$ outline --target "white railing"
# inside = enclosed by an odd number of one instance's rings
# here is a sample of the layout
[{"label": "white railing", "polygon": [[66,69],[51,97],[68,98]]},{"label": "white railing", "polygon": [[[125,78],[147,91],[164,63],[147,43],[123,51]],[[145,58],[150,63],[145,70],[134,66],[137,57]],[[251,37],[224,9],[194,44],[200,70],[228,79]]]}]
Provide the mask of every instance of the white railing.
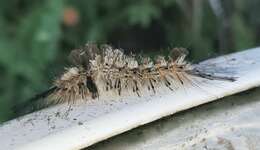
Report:
[{"label": "white railing", "polygon": [[57,105],[7,122],[0,126],[0,141],[1,149],[40,150],[46,150],[50,149],[59,150],[71,150],[83,148],[134,128],[153,121],[180,111],[194,107],[217,99],[253,88],[260,85],[260,48],[256,48],[205,61],[199,65],[215,66],[213,67],[225,69],[227,74],[230,70],[237,78],[237,82],[210,81],[200,84],[200,88],[193,86],[189,86],[179,89],[174,92],[162,89],[156,94],[152,96],[147,95],[142,97],[133,96],[123,97],[109,96],[96,100],[74,105],[70,107],[66,104]]}]

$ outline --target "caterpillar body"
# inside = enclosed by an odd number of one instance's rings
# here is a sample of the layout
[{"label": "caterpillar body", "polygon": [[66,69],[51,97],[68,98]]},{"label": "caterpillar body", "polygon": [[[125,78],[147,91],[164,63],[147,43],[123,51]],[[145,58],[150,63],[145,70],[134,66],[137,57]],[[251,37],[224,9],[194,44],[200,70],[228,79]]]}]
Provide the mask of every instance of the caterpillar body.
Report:
[{"label": "caterpillar body", "polygon": [[185,58],[189,52],[183,48],[176,48],[172,49],[168,58],[161,56],[157,56],[154,60],[149,57],[138,57],[132,54],[128,55],[124,54],[123,50],[119,49],[115,49],[110,46],[105,44],[99,46],[94,43],[88,43],[82,48],[73,50],[69,56],[69,59],[74,66],[66,69],[65,73],[55,80],[52,87],[42,93],[36,95],[29,100],[28,100],[27,104],[20,105],[19,108],[23,107],[32,102],[41,99],[48,99],[46,103],[65,103],[63,102],[73,103],[79,99],[84,100],[95,99],[99,97],[101,91],[115,91],[119,96],[125,92],[129,92],[130,91],[138,96],[142,96],[142,89],[155,93],[160,86],[163,85],[172,91],[176,90],[180,86],[192,82],[192,77],[203,78],[209,80],[216,80],[235,81],[235,77],[225,77],[203,72],[185,60]]}]

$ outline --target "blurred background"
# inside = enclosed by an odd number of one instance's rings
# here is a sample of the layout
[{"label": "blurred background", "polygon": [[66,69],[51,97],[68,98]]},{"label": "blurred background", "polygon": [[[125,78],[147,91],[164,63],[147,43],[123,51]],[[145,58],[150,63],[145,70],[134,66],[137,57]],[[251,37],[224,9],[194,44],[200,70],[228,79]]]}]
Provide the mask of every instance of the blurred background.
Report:
[{"label": "blurred background", "polygon": [[69,64],[67,60],[67,56],[71,49],[80,47],[88,41],[111,44],[115,47],[123,48],[129,51],[139,52],[151,55],[158,53],[163,53],[173,47],[186,47],[190,52],[189,59],[194,62],[219,55],[242,50],[260,45],[260,0],[159,0],[88,0],[36,0],[32,1],[26,0],[9,0],[6,2],[2,2],[0,6],[0,115],[0,122],[8,120],[16,116],[12,111],[12,107],[16,104],[24,101],[35,94],[42,91],[50,86],[52,82]]}]

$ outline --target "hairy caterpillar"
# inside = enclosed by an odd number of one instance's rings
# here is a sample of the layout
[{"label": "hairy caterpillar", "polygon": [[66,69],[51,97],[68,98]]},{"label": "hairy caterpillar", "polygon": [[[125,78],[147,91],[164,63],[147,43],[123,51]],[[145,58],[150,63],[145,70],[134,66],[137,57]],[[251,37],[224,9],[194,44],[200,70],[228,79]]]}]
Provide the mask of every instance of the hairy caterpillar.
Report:
[{"label": "hairy caterpillar", "polygon": [[[63,102],[73,103],[79,99],[83,100],[96,99],[102,91],[115,91],[120,96],[125,91],[131,91],[140,97],[142,89],[156,93],[157,88],[161,85],[163,85],[173,91],[186,83],[192,82],[192,77],[197,77],[212,80],[218,80],[235,81],[235,78],[218,76],[203,72],[198,69],[185,60],[188,52],[185,48],[173,48],[168,58],[161,56],[157,56],[154,61],[149,57],[139,57],[132,55],[125,55],[121,49],[114,49],[108,45],[99,45],[92,43],[88,43],[82,48],[73,50],[69,56],[73,67],[67,68],[64,74],[53,82],[53,86],[47,90],[31,98],[27,103],[30,103],[39,99],[46,98],[48,99],[48,103],[65,103]],[[28,105],[24,104],[19,106],[19,108]]]}]

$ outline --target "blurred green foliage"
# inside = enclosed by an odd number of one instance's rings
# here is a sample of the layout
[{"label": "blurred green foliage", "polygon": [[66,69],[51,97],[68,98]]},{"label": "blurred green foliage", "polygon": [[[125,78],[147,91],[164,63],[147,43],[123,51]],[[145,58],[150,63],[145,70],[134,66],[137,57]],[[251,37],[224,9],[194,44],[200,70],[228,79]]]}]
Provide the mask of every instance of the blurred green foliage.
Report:
[{"label": "blurred green foliage", "polygon": [[66,57],[71,49],[78,47],[89,41],[94,41],[102,43],[110,43],[114,46],[150,54],[161,52],[161,49],[166,49],[170,47],[187,47],[191,52],[191,58],[196,60],[201,59],[217,54],[222,54],[257,46],[260,41],[260,0],[242,0],[238,1],[232,0],[227,1],[223,0],[130,0],[111,0],[107,1],[101,0],[48,0],[42,1],[38,0],[34,1],[22,0],[10,0],[0,5],[0,75],[1,79],[0,88],[0,122],[16,116],[12,111],[12,106],[25,100],[36,93],[47,88],[51,84],[52,78],[60,73],[67,62]]}]

